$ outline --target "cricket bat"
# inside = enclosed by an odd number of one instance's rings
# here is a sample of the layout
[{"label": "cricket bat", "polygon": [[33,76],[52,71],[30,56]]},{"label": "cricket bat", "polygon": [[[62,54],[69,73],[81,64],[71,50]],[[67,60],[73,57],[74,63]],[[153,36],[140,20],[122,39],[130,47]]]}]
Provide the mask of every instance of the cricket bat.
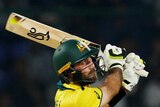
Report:
[{"label": "cricket bat", "polygon": [[6,30],[21,36],[33,41],[37,42],[44,45],[48,46],[55,49],[64,41],[66,40],[73,39],[80,40],[84,42],[88,45],[91,45],[96,47],[100,47],[100,45],[87,40],[71,34],[67,33],[63,31],[49,26],[44,24],[31,19],[21,15],[12,12],[9,17],[7,21],[5,29],[7,29]]}]

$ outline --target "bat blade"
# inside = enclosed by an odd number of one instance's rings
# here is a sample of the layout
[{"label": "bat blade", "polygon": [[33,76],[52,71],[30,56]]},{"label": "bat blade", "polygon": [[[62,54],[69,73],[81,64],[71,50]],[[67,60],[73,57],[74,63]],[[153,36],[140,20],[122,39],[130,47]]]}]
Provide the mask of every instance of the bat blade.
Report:
[{"label": "bat blade", "polygon": [[37,42],[50,47],[55,49],[59,46],[61,42],[65,40],[74,39],[83,41],[88,45],[93,45],[97,47],[100,47],[100,45],[87,40],[74,35],[72,35],[63,31],[49,26],[36,21],[26,17],[18,14],[16,13],[11,13],[9,17],[5,28],[6,30],[21,36],[33,41]]}]

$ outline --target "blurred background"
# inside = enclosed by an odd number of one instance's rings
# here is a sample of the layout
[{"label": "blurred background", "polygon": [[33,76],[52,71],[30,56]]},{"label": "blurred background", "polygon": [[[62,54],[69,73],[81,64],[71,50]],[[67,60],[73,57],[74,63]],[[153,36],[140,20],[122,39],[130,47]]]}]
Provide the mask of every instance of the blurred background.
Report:
[{"label": "blurred background", "polygon": [[0,107],[54,107],[54,97],[56,89],[57,89],[56,84],[58,80],[54,71],[52,57],[55,50],[23,38],[19,36],[6,31],[5,30],[5,25],[8,17],[11,12],[15,12],[40,22],[62,30],[100,44],[104,47],[108,43],[126,48],[128,52],[134,52],[140,55],[146,62],[146,70],[150,72],[149,78],[141,78],[138,86],[128,95],[118,103],[116,107],[160,107],[160,35],[160,16],[160,0],[87,0],[0,0]]}]

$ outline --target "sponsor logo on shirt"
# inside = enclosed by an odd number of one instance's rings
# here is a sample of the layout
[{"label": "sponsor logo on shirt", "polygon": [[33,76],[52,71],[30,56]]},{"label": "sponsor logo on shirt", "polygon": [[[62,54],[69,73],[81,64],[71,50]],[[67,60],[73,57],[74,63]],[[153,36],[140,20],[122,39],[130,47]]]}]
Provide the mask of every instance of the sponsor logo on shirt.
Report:
[{"label": "sponsor logo on shirt", "polygon": [[94,91],[94,92],[96,95],[99,100],[101,98],[99,94],[97,93],[99,92]]}]

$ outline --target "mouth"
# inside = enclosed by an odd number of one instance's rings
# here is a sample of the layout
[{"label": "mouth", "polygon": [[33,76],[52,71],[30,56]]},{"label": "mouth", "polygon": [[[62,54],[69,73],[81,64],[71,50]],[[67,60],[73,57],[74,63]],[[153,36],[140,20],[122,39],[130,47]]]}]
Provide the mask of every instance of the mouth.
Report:
[{"label": "mouth", "polygon": [[93,72],[91,73],[90,73],[88,77],[91,78],[96,78],[96,74],[97,73]]}]

